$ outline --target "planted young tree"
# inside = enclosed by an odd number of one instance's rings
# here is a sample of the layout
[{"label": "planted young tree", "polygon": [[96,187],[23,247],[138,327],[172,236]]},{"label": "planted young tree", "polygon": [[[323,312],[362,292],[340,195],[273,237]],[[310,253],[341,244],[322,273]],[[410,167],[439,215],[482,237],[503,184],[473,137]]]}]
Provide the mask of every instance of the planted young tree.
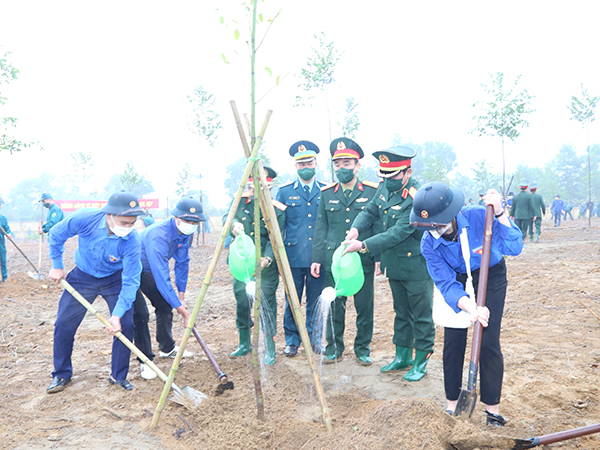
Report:
[{"label": "planted young tree", "polygon": [[486,190],[494,187],[499,184],[499,176],[491,171],[488,166],[489,166],[484,158],[476,163],[474,168],[472,168],[473,175],[473,179],[478,190]]},{"label": "planted young tree", "polygon": [[520,74],[515,80],[512,87],[506,88],[503,72],[498,72],[494,75],[490,74],[492,79],[489,85],[482,84],[487,100],[476,102],[472,107],[479,107],[479,112],[474,118],[477,122],[475,127],[471,132],[480,135],[497,136],[501,138],[502,146],[502,194],[506,201],[506,190],[505,137],[514,142],[516,138],[520,136],[521,129],[530,126],[526,116],[535,111],[529,104],[533,98],[526,90],[518,91],[517,88],[520,81]]},{"label": "planted young tree", "polygon": [[358,129],[360,125],[360,122],[357,109],[358,105],[353,97],[348,97],[346,101],[345,107],[343,113],[343,121],[338,123],[341,130],[341,136],[347,137],[353,139],[355,138],[355,134]]},{"label": "planted young tree", "polygon": [[[581,83],[581,97],[572,96],[571,103],[568,108],[572,115],[571,120],[577,120],[584,128],[587,127],[587,145],[588,167],[588,204],[591,204],[591,175],[592,171],[591,166],[590,148],[589,141],[589,127],[591,122],[595,121],[595,112],[600,96],[591,97]],[[588,217],[588,225],[591,226],[591,211]]]},{"label": "planted young tree", "polygon": [[[187,96],[192,108],[192,113],[189,123],[190,130],[201,138],[205,140],[209,147],[213,148],[218,137],[218,132],[222,127],[219,114],[215,111],[214,107],[216,99],[213,95],[209,93],[201,86],[194,90],[193,94]],[[200,195],[199,199],[201,203],[203,202],[202,193],[202,185],[199,186]],[[198,172],[198,179],[201,180],[202,176],[200,175],[202,167]],[[191,172],[189,166],[186,164],[188,171],[188,176]]]},{"label": "planted young tree", "polygon": [[[325,92],[329,137],[329,142],[333,140],[331,125],[331,119],[329,99],[329,88],[335,81],[334,75],[336,67],[343,53],[336,48],[334,42],[327,40],[325,33],[322,31],[320,35],[313,35],[316,43],[311,49],[312,52],[309,56],[305,64],[302,68],[299,77],[301,80],[298,86],[302,91],[306,92],[306,98],[300,95],[296,96],[295,106],[304,106],[308,104],[312,105],[312,101],[315,97],[315,91]],[[330,168],[332,179],[334,181],[333,161]]]},{"label": "planted young tree", "polygon": [[[18,139],[13,135],[14,129],[17,127],[18,119],[14,117],[0,117],[0,151],[9,151],[11,154],[33,146],[34,142],[25,142]],[[7,51],[0,59],[0,88],[2,88],[18,78],[19,70],[13,66],[9,59],[11,53]],[[0,90],[0,106],[5,106],[7,99]]]}]

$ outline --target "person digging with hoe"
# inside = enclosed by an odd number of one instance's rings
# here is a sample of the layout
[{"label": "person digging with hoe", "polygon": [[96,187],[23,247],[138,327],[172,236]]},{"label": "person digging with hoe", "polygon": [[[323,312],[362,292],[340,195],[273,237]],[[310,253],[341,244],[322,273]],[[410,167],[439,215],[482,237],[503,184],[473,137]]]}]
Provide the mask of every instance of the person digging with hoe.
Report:
[{"label": "person digging with hoe", "polygon": [[[174,308],[181,316],[186,328],[191,315],[185,302],[185,294],[188,280],[189,264],[189,249],[191,238],[198,228],[203,210],[201,203],[197,200],[190,198],[182,198],[171,212],[173,217],[145,229],[140,233],[142,274],[134,305],[135,344],[152,362],[153,358],[152,343],[148,326],[149,314],[144,295],[149,299],[155,310],[156,322],[156,336],[159,346],[159,356],[175,358],[179,349],[172,336],[173,312]],[[141,363],[141,376],[145,379],[154,379],[157,375],[147,364]],[[176,293],[171,280],[169,262],[172,258],[175,262],[174,269]],[[190,357],[194,354],[184,349],[183,357]]]},{"label": "person digging with hoe", "polygon": [[[107,331],[112,334],[120,332],[131,341],[134,334],[132,305],[138,288],[142,266],[140,260],[141,245],[139,237],[134,228],[137,217],[145,214],[134,195],[126,192],[112,194],[103,209],[81,209],[54,226],[49,235],[50,257],[53,265],[48,276],[58,284],[65,276],[63,262],[64,243],[71,237],[78,236],[79,245],[74,255],[75,267],[65,278],[90,304],[99,294],[105,299],[111,314]],[[46,392],[50,394],[62,391],[71,380],[73,369],[71,359],[75,334],[87,311],[81,303],[65,290],[60,298],[54,332],[54,364],[53,379]],[[109,382],[130,391],[134,387],[126,380],[129,368],[130,351],[117,337],[113,339]]]},{"label": "person digging with hoe", "polygon": [[[470,314],[472,322],[479,321],[483,327],[479,364],[481,377],[480,394],[486,410],[488,425],[503,426],[507,421],[500,413],[499,407],[504,369],[500,341],[500,331],[507,286],[506,267],[503,255],[519,255],[523,247],[523,236],[520,230],[504,211],[501,204],[501,195],[491,188],[484,197],[484,205],[493,205],[494,215],[485,306],[479,308],[474,300],[466,293],[467,271],[462,245],[467,246],[475,293],[478,288],[483,245],[486,208],[482,206],[463,207],[464,195],[460,190],[451,188],[440,182],[432,182],[421,187],[415,196],[410,218],[411,225],[420,230],[426,230],[421,241],[421,253],[425,258],[430,275],[443,296],[446,303],[457,313],[463,310]],[[448,413],[453,414],[461,391],[463,368],[468,328],[446,328],[444,330],[443,369]]]}]

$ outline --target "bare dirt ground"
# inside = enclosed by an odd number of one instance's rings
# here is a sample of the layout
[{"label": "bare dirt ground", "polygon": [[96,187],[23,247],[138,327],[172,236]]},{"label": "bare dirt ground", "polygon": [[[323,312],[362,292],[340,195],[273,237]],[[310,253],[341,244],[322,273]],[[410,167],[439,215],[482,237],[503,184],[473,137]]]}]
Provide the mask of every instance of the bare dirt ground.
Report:
[{"label": "bare dirt ground", "polygon": [[[187,346],[195,355],[181,364],[175,382],[203,392],[209,397],[193,411],[168,400],[156,430],[148,429],[164,384],[158,379],[147,381],[140,378],[138,362],[132,357],[129,378],[135,388],[130,393],[108,383],[111,339],[98,320],[88,314],[77,334],[73,357],[74,371],[73,381],[61,394],[45,394],[52,369],[53,325],[61,290],[47,279],[38,281],[26,276],[31,267],[8,241],[9,278],[0,289],[0,447],[22,449],[234,449],[241,448],[282,449],[510,449],[510,438],[528,438],[600,422],[600,319],[589,310],[600,316],[600,219],[593,219],[591,229],[585,219],[565,222],[560,228],[545,226],[539,243],[527,243],[522,255],[508,259],[509,287],[501,337],[506,366],[501,413],[511,420],[502,430],[486,426],[482,406],[478,404],[471,420],[463,423],[445,414],[441,364],[443,329],[437,329],[436,348],[426,377],[418,383],[403,382],[402,374],[382,375],[379,368],[392,359],[393,302],[385,277],[376,279],[375,333],[372,345],[373,367],[359,367],[352,353],[355,311],[348,301],[345,359],[336,365],[319,367],[333,422],[333,432],[327,433],[303,349],[296,358],[285,358],[282,322],[284,297],[280,286],[276,365],[261,369],[266,421],[257,420],[250,357],[231,359],[227,356],[236,348],[235,308],[230,275],[222,254],[196,323],[200,333],[235,388],[217,396],[218,379],[193,336]],[[191,270],[187,297],[191,305],[197,298],[219,236],[208,233],[205,244],[191,250]],[[548,446],[552,448],[600,449],[600,436],[594,435]],[[18,243],[32,261],[37,261],[38,242]],[[76,241],[68,242],[65,260],[67,268],[71,267]],[[156,357],[155,363],[167,374],[173,360]],[[180,341],[183,331],[182,322],[176,321],[173,335]],[[108,317],[106,304],[98,298],[93,305]],[[44,243],[43,273],[47,275],[50,265]]]}]

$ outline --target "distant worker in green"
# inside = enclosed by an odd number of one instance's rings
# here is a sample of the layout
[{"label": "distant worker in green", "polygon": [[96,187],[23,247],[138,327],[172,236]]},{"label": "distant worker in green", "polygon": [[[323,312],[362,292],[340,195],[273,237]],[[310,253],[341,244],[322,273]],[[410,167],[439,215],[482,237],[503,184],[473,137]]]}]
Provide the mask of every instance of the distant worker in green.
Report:
[{"label": "distant worker in green", "polygon": [[38,231],[40,235],[49,232],[52,227],[62,220],[63,220],[64,216],[62,209],[55,203],[50,193],[43,193],[39,201],[42,202],[43,206],[49,209],[46,222],[45,224],[38,227]]},{"label": "distant worker in green", "polygon": [[[533,183],[530,187],[531,198],[531,202],[533,207],[535,216],[532,221],[531,228],[529,233],[530,237],[530,241],[538,242],[541,233],[542,217],[546,214],[546,209],[543,198],[540,194],[537,193],[537,185]],[[535,239],[534,236],[534,227],[535,229]]]},{"label": "distant worker in green", "polygon": [[510,212],[510,216],[522,232],[523,237],[527,237],[528,229],[532,223],[532,219],[536,218],[534,209],[533,208],[531,195],[526,191],[529,186],[529,182],[522,182],[519,186],[520,188],[520,192],[512,198],[512,206]]},{"label": "distant worker in green", "polygon": [[[7,279],[7,255],[5,243],[5,234],[0,231],[0,263],[1,267],[2,283]],[[7,219],[4,215],[0,214],[0,225],[4,231],[8,235],[12,235]],[[4,203],[3,198],[0,198],[0,209]]]}]

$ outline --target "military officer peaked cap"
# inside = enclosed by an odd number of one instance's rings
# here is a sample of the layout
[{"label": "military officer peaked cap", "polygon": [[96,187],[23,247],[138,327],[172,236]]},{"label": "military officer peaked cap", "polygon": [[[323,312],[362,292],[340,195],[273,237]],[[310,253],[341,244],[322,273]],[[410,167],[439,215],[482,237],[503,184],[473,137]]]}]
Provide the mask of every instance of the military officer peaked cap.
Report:
[{"label": "military officer peaked cap", "polygon": [[123,191],[110,195],[108,202],[101,210],[107,214],[125,216],[137,216],[146,215],[145,211],[141,208],[137,199],[133,194]]},{"label": "military officer peaked cap", "polygon": [[416,151],[408,147],[400,146],[395,146],[385,150],[374,152],[373,155],[379,162],[379,166],[377,174],[379,177],[388,178],[395,176],[399,172],[408,168],[411,166],[411,161],[416,155]]},{"label": "military officer peaked cap", "polygon": [[451,222],[455,218],[462,208],[464,203],[464,195],[462,191],[458,189],[452,188],[440,182],[432,182],[422,186],[417,192],[413,200],[413,207],[410,214],[410,222],[413,227],[420,230],[432,230]]},{"label": "military officer peaked cap", "polygon": [[519,187],[523,190],[523,189],[527,189],[527,188],[529,185],[529,183],[525,181],[524,181],[520,183]]},{"label": "military officer peaked cap", "polygon": [[537,189],[537,185],[534,183],[532,183],[530,187],[530,191],[536,191]]},{"label": "military officer peaked cap", "polygon": [[289,151],[290,155],[294,157],[297,162],[309,162],[313,160],[311,159],[316,159],[316,155],[320,152],[319,148],[313,143],[309,141],[303,140],[295,143],[290,147]]},{"label": "military officer peaked cap", "polygon": [[[269,167],[263,166],[267,183],[270,186],[268,187],[272,186],[274,180],[277,176],[277,174],[274,170]],[[252,172],[248,180],[249,184],[253,182]]]},{"label": "military officer peaked cap", "polygon": [[50,195],[52,194],[47,193],[43,193],[39,201],[40,202],[46,199],[52,199],[54,198]]},{"label": "military officer peaked cap", "polygon": [[362,148],[356,142],[351,139],[342,137],[343,138],[338,138],[331,142],[330,147],[330,152],[332,156],[332,160],[347,158],[361,159],[364,155]]},{"label": "military officer peaked cap", "polygon": [[204,220],[201,216],[203,212],[203,208],[201,203],[197,199],[189,198],[182,198],[178,203],[175,208],[171,210],[171,214],[176,217],[193,222],[199,222]]}]

